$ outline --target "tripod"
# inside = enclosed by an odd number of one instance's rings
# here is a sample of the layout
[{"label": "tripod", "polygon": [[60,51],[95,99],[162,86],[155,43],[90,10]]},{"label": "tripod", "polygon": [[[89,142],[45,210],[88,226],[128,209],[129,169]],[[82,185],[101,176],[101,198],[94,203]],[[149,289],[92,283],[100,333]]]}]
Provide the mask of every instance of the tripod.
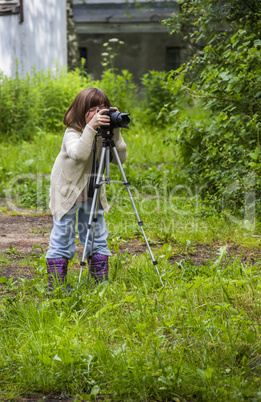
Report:
[{"label": "tripod", "polygon": [[[87,246],[93,221],[94,223],[92,241],[91,249],[89,259],[89,264],[91,264],[96,226],[98,214],[99,198],[100,189],[102,184],[119,183],[124,184],[127,191],[135,214],[151,258],[154,267],[163,287],[164,285],[157,267],[157,262],[154,258],[143,228],[143,221],[141,221],[130,190],[130,184],[127,180],[113,139],[113,128],[100,128],[99,132],[103,139],[100,161],[98,170],[90,213],[87,228],[86,238],[83,252],[79,277],[79,282],[80,284],[83,267],[87,265],[85,261],[86,256]],[[112,181],[110,178],[110,159],[111,151],[115,158],[121,174],[123,181]],[[102,181],[103,174],[106,169],[105,179]],[[88,279],[90,270],[89,268],[88,275]]]}]

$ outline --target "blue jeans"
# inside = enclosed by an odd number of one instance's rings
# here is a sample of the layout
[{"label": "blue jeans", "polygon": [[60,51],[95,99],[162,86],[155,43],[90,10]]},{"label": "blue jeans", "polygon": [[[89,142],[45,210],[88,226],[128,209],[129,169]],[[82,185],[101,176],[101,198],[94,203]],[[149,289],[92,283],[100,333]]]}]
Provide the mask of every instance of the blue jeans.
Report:
[{"label": "blue jeans", "polygon": [[[92,201],[92,199],[88,199],[87,201],[80,202],[76,202],[72,208],[59,221],[54,215],[53,220],[54,225],[50,237],[49,250],[47,251],[46,258],[58,258],[65,257],[69,259],[72,259],[76,253],[74,241],[75,237],[76,215],[78,210],[78,228],[79,238],[82,245],[85,245],[88,224]],[[98,221],[97,219],[93,250],[93,254],[112,255],[108,249],[107,239],[108,235],[106,224],[104,218],[104,213],[102,208],[99,208],[98,213]],[[88,240],[86,256],[90,255],[93,233],[93,229],[91,229],[89,238]]]}]

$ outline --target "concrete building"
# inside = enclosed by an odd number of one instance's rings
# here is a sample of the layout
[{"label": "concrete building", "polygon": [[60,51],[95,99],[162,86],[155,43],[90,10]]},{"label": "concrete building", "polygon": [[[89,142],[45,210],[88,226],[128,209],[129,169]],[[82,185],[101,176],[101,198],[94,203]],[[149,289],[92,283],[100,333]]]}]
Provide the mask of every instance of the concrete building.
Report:
[{"label": "concrete building", "polygon": [[9,0],[0,0],[0,69],[6,76],[12,76],[17,69],[21,76],[31,72],[34,67],[37,70],[50,68],[54,69],[56,65],[61,66],[67,65],[67,45],[66,22],[66,0],[19,0],[15,1]]},{"label": "concrete building", "polygon": [[131,72],[136,80],[143,74],[149,70],[167,71],[171,69],[175,69],[179,67],[184,58],[184,49],[182,49],[182,43],[181,38],[177,35],[170,36],[165,28],[159,21],[170,17],[173,12],[178,12],[178,4],[174,1],[155,1],[139,0],[140,5],[138,8],[133,0],[84,0],[72,0],[73,17],[79,46],[79,57],[86,58],[86,70],[96,78],[100,78],[103,68],[101,64],[102,60],[102,54],[105,50],[102,44],[112,38],[116,38],[124,42],[116,59],[115,64],[119,70],[126,69]]}]

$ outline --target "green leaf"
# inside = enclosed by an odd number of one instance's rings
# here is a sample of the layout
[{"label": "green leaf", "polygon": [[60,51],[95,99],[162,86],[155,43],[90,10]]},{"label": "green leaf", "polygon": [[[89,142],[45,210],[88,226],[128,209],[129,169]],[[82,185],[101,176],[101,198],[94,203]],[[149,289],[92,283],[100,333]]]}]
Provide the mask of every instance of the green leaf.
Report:
[{"label": "green leaf", "polygon": [[100,391],[100,389],[98,385],[96,385],[92,388],[91,393],[91,395],[95,397],[95,399]]},{"label": "green leaf", "polygon": [[53,359],[54,360],[62,362],[62,359],[56,354]]},{"label": "green leaf", "polygon": [[223,72],[218,75],[225,81],[228,81],[230,78],[230,76],[228,72]]},{"label": "green leaf", "polygon": [[250,152],[249,154],[251,158],[255,160],[259,158],[261,154],[261,152],[260,148],[256,147],[254,152]]},{"label": "green leaf", "polygon": [[26,160],[24,163],[25,166],[30,166],[36,161],[33,159],[28,159],[30,160]]}]

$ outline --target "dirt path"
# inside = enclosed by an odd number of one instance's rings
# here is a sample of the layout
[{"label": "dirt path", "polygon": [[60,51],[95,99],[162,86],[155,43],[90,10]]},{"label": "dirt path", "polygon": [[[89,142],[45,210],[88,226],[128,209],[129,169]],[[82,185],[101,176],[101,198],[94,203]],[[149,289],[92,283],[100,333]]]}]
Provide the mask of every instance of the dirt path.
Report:
[{"label": "dirt path", "polygon": [[30,215],[6,215],[0,214],[0,247],[1,251],[7,251],[10,247],[17,248],[18,253],[27,254],[31,254],[33,246],[39,244],[46,250],[48,246],[49,236],[52,226],[52,216],[48,215],[44,216],[40,215],[36,216]]},{"label": "dirt path", "polygon": [[[25,277],[31,279],[34,275],[26,265],[20,263],[32,254],[41,254],[42,250],[46,251],[48,247],[49,237],[52,227],[52,215],[11,215],[8,213],[0,213],[0,277],[5,276],[8,280],[10,277],[19,278]],[[192,249],[187,253],[181,253],[177,251],[179,247],[173,244],[173,253],[169,259],[170,263],[174,263],[183,259],[188,259],[192,260],[194,264],[203,264],[208,261],[215,259],[221,244],[211,245],[193,245]],[[240,246],[228,245],[227,250],[228,258],[239,257],[243,263],[253,264],[261,259],[261,250],[247,250]],[[138,254],[146,251],[146,246],[141,239],[134,239],[119,247],[119,253],[127,252],[130,254]],[[36,402],[42,400],[42,396],[36,396],[17,398],[15,402]],[[58,402],[61,398],[55,395],[46,395],[45,400],[49,402]],[[82,253],[82,246],[78,245],[76,249],[78,253]],[[72,402],[74,398],[69,398],[62,401]],[[8,257],[8,264],[5,263],[5,257]],[[157,247],[161,247],[160,243]],[[38,248],[34,248],[37,244]]]},{"label": "dirt path", "polygon": [[[24,277],[31,278],[32,274],[28,267],[19,265],[19,260],[23,259],[33,253],[41,253],[42,249],[46,251],[48,247],[50,233],[52,228],[52,215],[36,215],[30,214],[12,215],[9,213],[0,213],[0,250],[3,255],[8,255],[10,260],[7,266],[0,261],[0,276],[5,276],[9,279],[11,276],[18,277]],[[193,245],[192,249],[187,253],[173,252],[169,259],[172,264],[183,259],[190,259],[196,264],[203,264],[207,261],[212,260],[216,257],[221,244],[211,245]],[[240,246],[227,245],[227,256],[240,258],[242,262],[253,264],[258,260],[261,260],[261,250],[247,250]],[[130,254],[139,254],[146,251],[146,244],[140,239],[133,239],[119,247],[119,252],[127,252]],[[82,252],[82,246],[77,244],[76,250],[80,256]],[[179,249],[174,245],[173,250]],[[157,247],[161,247],[160,243]]]},{"label": "dirt path", "polygon": [[[48,247],[50,234],[52,227],[52,215],[5,215],[0,213],[0,250],[7,253],[10,248],[16,248],[18,252],[25,255],[29,255],[32,251],[32,248],[39,244],[46,252]],[[120,246],[120,252],[128,251],[131,254],[143,253],[146,249],[146,246],[142,240],[136,239],[132,239],[128,244]],[[82,252],[82,246],[80,245],[76,246],[76,252]]]},{"label": "dirt path", "polygon": [[[0,213],[0,251],[3,256],[8,256],[10,260],[7,266],[0,261],[0,276],[6,276],[8,280],[11,276],[18,277],[24,277],[31,278],[32,274],[30,270],[27,266],[23,266],[18,262],[33,254],[40,254],[42,250],[47,251],[48,247],[50,234],[53,220],[51,215],[37,215],[30,214],[12,215],[8,213]],[[147,246],[139,239],[134,239],[127,244],[120,246],[119,252],[128,252],[131,254],[137,254],[145,252]],[[83,250],[82,245],[76,245],[76,251],[80,257]]]}]

